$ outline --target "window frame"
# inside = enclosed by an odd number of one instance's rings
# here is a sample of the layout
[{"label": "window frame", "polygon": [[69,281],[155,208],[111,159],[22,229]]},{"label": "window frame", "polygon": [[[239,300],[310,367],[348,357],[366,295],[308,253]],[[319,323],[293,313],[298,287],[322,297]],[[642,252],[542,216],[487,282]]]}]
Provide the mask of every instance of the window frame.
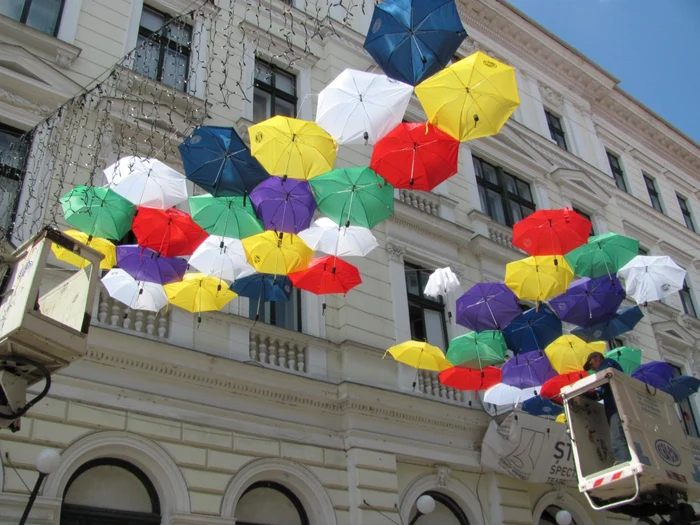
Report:
[{"label": "window frame", "polygon": [[274,318],[276,322],[277,301],[269,301],[269,307],[270,315],[268,320],[264,301],[259,306],[256,299],[249,297],[248,316],[251,320],[255,318],[255,311],[251,310],[254,306],[258,306],[262,311],[259,320],[262,323],[282,329],[294,331],[301,333],[303,332],[303,310],[301,289],[293,287],[291,293],[295,297],[290,296],[289,300],[284,303],[291,303],[296,300],[297,315],[294,324],[294,328],[288,328],[272,322]]},{"label": "window frame", "polygon": [[[417,264],[406,262],[404,264],[404,279],[407,279],[407,272],[415,272],[418,277],[418,295],[411,293],[407,284],[406,291],[409,315],[409,322],[411,333],[411,339],[418,340],[413,332],[413,325],[410,321],[410,308],[413,306],[420,308],[423,315],[424,331],[426,336],[425,340],[427,343],[427,328],[425,325],[425,317],[424,313],[426,309],[440,313],[442,333],[445,346],[449,344],[449,338],[447,328],[447,317],[445,311],[445,304],[441,297],[436,300],[429,298],[424,295],[424,284],[421,276],[424,272],[430,274],[431,270]],[[443,351],[447,351],[444,347]]]},{"label": "window frame", "polygon": [[676,193],[677,198],[679,205],[686,227],[692,232],[697,233],[694,220],[692,214],[687,198],[680,195],[681,194]]},{"label": "window frame", "polygon": [[[690,399],[686,399],[677,404],[681,413],[681,421],[686,435],[694,437],[700,437],[700,426],[698,425],[698,421],[692,405]],[[674,370],[674,377],[677,377],[681,375],[685,375],[682,369],[682,367],[672,362],[667,362]],[[689,420],[685,419],[686,413],[689,417]]]},{"label": "window frame", "polygon": [[697,310],[688,281],[687,276],[684,280],[683,288],[678,292],[684,314],[698,319]]},{"label": "window frame", "polygon": [[[26,174],[27,165],[32,145],[32,140],[27,140],[26,149],[24,156],[23,165],[21,169],[11,167],[8,165],[0,164],[0,178],[6,179],[17,182],[19,186],[13,202],[10,216],[10,220],[4,236],[9,242],[13,233],[16,216],[19,206],[19,199]],[[17,137],[17,143],[22,142],[23,137],[27,136],[27,132],[0,122],[0,132]]]},{"label": "window frame", "polygon": [[44,34],[57,38],[59,33],[60,28],[66,1],[67,0],[60,0],[60,3],[58,11],[58,15],[56,18],[53,33],[46,33],[40,30],[27,25],[27,20],[30,13],[31,7],[34,0],[24,0],[24,4],[22,10],[19,20],[12,18],[18,22]]},{"label": "window frame", "polygon": [[[298,102],[298,75],[282,67],[278,66],[273,62],[269,61],[258,55],[254,57],[253,82],[253,99],[254,99],[256,90],[260,90],[270,96],[270,115],[265,118],[269,118],[275,116],[276,99],[278,98],[294,106],[294,116],[295,119],[299,111]],[[291,95],[276,87],[276,77],[277,71],[292,78],[294,87],[295,95]],[[267,83],[262,81],[257,78],[256,71],[259,62],[272,71],[271,77],[272,83]],[[253,101],[253,121],[254,119],[254,100]]]},{"label": "window frame", "polygon": [[661,199],[659,191],[657,187],[656,179],[643,171],[642,174],[650,201],[653,208],[661,213],[664,213],[663,205]]},{"label": "window frame", "polygon": [[569,151],[568,147],[568,143],[566,139],[566,132],[562,124],[562,117],[554,113],[547,109],[545,109],[545,115],[551,137],[560,148],[566,151]]},{"label": "window frame", "polygon": [[[285,486],[279,483],[271,481],[258,481],[247,487],[239,499],[239,500],[248,493],[256,489],[265,488],[275,490],[283,494],[293,505],[297,511],[302,525],[310,525],[308,515],[301,501],[294,492]],[[265,525],[256,523],[240,521],[236,519],[236,525]]]},{"label": "window frame", "polygon": [[[613,178],[618,189],[625,192],[625,193],[629,193],[627,184],[624,173],[624,170],[620,161],[620,156],[606,149],[606,153],[608,160],[609,166],[611,170]],[[613,162],[615,165],[614,167]]]},{"label": "window frame", "polygon": [[572,206],[572,210],[586,219],[591,223],[591,229],[589,237],[597,235],[597,233],[595,230],[595,225],[593,219],[593,215],[588,212],[576,207],[577,206]]}]

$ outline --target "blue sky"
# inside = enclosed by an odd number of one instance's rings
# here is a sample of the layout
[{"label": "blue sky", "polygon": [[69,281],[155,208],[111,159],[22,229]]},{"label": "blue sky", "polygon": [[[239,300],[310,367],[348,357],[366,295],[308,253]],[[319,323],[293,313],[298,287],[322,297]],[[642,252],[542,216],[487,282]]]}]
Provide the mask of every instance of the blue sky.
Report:
[{"label": "blue sky", "polygon": [[597,63],[621,81],[620,87],[696,141],[700,143],[700,0],[508,0],[510,3]]}]

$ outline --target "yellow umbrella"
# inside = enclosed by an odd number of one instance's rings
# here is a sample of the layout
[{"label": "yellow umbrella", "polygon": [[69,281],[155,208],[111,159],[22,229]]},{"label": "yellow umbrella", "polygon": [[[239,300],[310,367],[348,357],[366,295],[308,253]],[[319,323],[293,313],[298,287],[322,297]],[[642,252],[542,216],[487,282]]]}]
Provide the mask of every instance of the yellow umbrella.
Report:
[{"label": "yellow umbrella", "polygon": [[165,292],[170,303],[193,313],[199,313],[205,311],[217,311],[238,295],[232,291],[226,283],[217,278],[200,273],[191,273],[185,275],[181,281],[164,285]]},{"label": "yellow umbrella", "polygon": [[249,263],[260,273],[266,273],[276,275],[285,275],[298,271],[302,271],[307,269],[314,253],[302,239],[295,234],[287,233],[277,233],[273,231],[266,231],[241,240]]},{"label": "yellow umbrella", "polygon": [[[68,230],[63,233],[103,254],[104,256],[99,265],[100,269],[108,270],[117,264],[116,257],[116,248],[114,244],[107,239],[96,237],[90,237],[89,235],[77,230]],[[51,250],[58,259],[83,269],[91,263],[75,254],[71,251],[52,242]]]},{"label": "yellow umbrella", "polygon": [[298,179],[307,180],[333,169],[336,156],[337,143],[330,135],[314,122],[280,116],[275,116],[249,128],[249,134],[251,138],[251,152],[270,174]]},{"label": "yellow umbrella", "polygon": [[520,103],[514,68],[495,60],[480,51],[455,63],[417,85],[415,91],[431,123],[458,140],[463,141],[497,134]]},{"label": "yellow umbrella", "polygon": [[428,370],[440,372],[455,366],[447,360],[443,352],[439,348],[424,342],[408,341],[389,348],[384,355],[391,354],[395,360],[418,369]]},{"label": "yellow umbrella", "polygon": [[540,302],[559,294],[564,293],[574,277],[572,270],[563,257],[547,256],[534,256],[506,264],[505,283],[520,299]]},{"label": "yellow umbrella", "polygon": [[555,422],[565,424],[566,422],[566,417],[565,413],[561,413],[556,417]]},{"label": "yellow umbrella", "polygon": [[606,343],[598,341],[588,343],[582,339],[574,335],[562,335],[552,342],[545,348],[545,352],[553,368],[560,374],[582,371],[587,358],[591,352],[599,352],[604,353],[606,349]]}]

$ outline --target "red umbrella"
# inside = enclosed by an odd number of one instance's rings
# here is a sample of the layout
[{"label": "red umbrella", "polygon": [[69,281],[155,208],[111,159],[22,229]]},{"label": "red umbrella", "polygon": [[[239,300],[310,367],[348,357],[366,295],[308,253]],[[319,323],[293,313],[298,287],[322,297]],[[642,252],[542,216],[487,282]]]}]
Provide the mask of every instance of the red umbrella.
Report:
[{"label": "red umbrella", "polygon": [[587,242],[591,231],[591,222],[576,212],[568,208],[556,210],[538,210],[526,218],[516,223],[513,228],[513,245],[534,256],[541,255],[563,255]]},{"label": "red umbrella", "polygon": [[358,268],[334,256],[325,256],[313,259],[306,270],[292,273],[288,275],[295,287],[311,292],[318,295],[334,293],[346,293],[362,282]]},{"label": "red umbrella", "polygon": [[552,400],[561,403],[560,391],[564,387],[570,385],[583,378],[587,377],[588,373],[581,371],[579,372],[572,372],[565,374],[558,375],[546,381],[542,386],[540,392],[541,396]]},{"label": "red umbrella", "polygon": [[371,160],[370,167],[395,187],[426,191],[430,190],[457,172],[459,142],[455,139],[429,123],[402,123],[392,130],[375,144]]},{"label": "red umbrella", "polygon": [[170,208],[166,210],[144,207],[137,207],[137,211],[132,224],[132,229],[138,241],[139,246],[146,247],[158,252],[165,257],[191,255],[198,246],[210,235],[193,221],[190,215],[175,208]]},{"label": "red umbrella", "polygon": [[501,370],[492,366],[488,366],[480,370],[471,369],[457,366],[440,372],[439,377],[440,384],[459,390],[470,390],[475,391],[487,389],[501,382]]}]

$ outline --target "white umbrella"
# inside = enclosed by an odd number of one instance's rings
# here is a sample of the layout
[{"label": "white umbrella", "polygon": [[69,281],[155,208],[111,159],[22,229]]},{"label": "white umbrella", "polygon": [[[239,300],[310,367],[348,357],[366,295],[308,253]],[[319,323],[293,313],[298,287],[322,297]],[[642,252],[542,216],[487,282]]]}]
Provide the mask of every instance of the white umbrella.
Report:
[{"label": "white umbrella", "polygon": [[652,301],[656,301],[680,291],[684,286],[686,271],[678,265],[668,256],[636,256],[618,271],[618,276],[624,280],[627,295],[633,297],[638,304],[643,304]]},{"label": "white umbrella", "polygon": [[161,209],[168,209],[186,200],[188,196],[185,176],[156,159],[143,158],[132,156],[127,156],[103,170],[108,182],[108,187],[124,197],[135,205]]},{"label": "white umbrella", "polygon": [[429,277],[424,290],[424,295],[436,298],[441,295],[446,299],[448,294],[459,289],[460,283],[455,273],[449,267],[436,269]]},{"label": "white umbrella", "polygon": [[339,256],[365,256],[378,246],[377,240],[369,229],[357,226],[341,227],[329,218],[321,217],[315,221],[311,227],[300,232],[298,236],[313,250]]},{"label": "white umbrella", "polygon": [[316,122],[341,144],[353,144],[364,143],[373,144],[402,122],[407,107],[413,92],[413,86],[391,79],[384,75],[346,69],[319,93]]},{"label": "white umbrella", "polygon": [[218,236],[209,236],[195,251],[188,261],[190,265],[206,275],[230,281],[256,273],[256,269],[249,264],[241,241],[233,238]]},{"label": "white umbrella", "polygon": [[531,388],[523,389],[502,383],[499,383],[488,389],[484,393],[482,401],[485,409],[492,416],[498,415],[513,410],[519,404],[528,399],[537,395],[538,388]]},{"label": "white umbrella", "polygon": [[168,302],[168,298],[162,285],[157,283],[138,281],[121,268],[113,268],[102,278],[102,282],[110,296],[116,300],[122,302],[130,308],[136,310],[144,310],[156,312],[160,311]]}]

